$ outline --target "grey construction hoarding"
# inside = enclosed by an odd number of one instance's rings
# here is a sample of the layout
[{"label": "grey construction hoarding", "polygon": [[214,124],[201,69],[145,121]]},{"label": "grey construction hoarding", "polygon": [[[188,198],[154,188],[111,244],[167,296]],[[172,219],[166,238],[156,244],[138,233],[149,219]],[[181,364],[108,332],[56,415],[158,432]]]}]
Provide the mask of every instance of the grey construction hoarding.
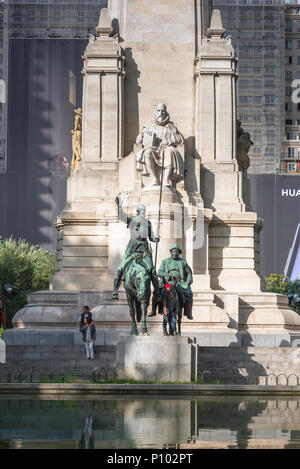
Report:
[{"label": "grey construction hoarding", "polygon": [[87,40],[41,39],[11,39],[9,50],[8,107],[7,162],[7,172],[0,174],[0,236],[5,237],[12,235],[17,238],[21,237],[50,249],[54,248],[56,235],[52,220],[63,210],[66,199],[66,180],[72,153],[71,130],[74,126],[74,107],[81,106],[82,96],[81,57],[86,46]]}]

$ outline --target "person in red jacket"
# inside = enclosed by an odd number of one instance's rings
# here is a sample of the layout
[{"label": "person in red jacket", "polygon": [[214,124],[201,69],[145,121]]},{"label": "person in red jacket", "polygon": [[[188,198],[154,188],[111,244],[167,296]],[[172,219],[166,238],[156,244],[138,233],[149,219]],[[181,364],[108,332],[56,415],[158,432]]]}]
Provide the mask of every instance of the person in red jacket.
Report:
[{"label": "person in red jacket", "polygon": [[2,312],[2,308],[3,306],[1,300],[0,303],[0,329],[3,328],[4,330],[5,322],[5,314],[3,310]]}]

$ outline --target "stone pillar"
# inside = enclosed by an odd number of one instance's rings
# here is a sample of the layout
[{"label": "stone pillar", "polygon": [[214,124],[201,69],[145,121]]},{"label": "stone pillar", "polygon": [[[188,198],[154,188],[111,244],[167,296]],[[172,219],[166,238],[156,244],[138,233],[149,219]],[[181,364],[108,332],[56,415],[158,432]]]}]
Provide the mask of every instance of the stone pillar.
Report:
[{"label": "stone pillar", "polygon": [[83,108],[83,134],[82,163],[84,167],[98,167],[99,162],[116,162],[123,157],[123,102],[124,98],[123,91],[123,79],[125,75],[123,68],[125,58],[117,36],[112,37],[113,31],[107,9],[102,9],[99,24],[96,29],[97,37],[90,35],[89,43],[83,56],[84,63],[83,72],[84,79],[83,84],[84,89]]},{"label": "stone pillar", "polygon": [[202,192],[205,205],[217,211],[245,211],[245,206],[242,199],[242,175],[239,171],[236,156],[236,59],[230,38],[223,38],[224,31],[219,10],[213,10],[211,25],[206,36],[202,42],[196,62],[196,101],[195,130],[196,150],[201,159],[203,171],[203,181]]},{"label": "stone pillar", "polygon": [[213,210],[213,215],[209,230],[209,271],[211,278],[211,288],[218,290],[228,290],[234,292],[238,287],[239,291],[260,291],[261,285],[257,255],[259,238],[258,234],[261,229],[262,222],[254,212],[247,212],[250,206],[247,196],[245,201],[242,196],[248,193],[247,177],[239,168],[237,157],[236,81],[236,62],[235,53],[229,37],[225,38],[220,11],[215,9],[212,15],[211,24],[206,37],[202,42],[196,62],[196,125],[195,134],[197,151],[201,159],[201,191],[205,206]]},{"label": "stone pillar", "polygon": [[261,291],[262,281],[259,275],[260,266],[257,257],[259,254],[259,233],[262,227],[262,220],[253,212],[248,212],[244,213],[215,213],[209,228],[209,270],[211,278],[211,287],[216,290],[224,290],[232,292],[256,292]]},{"label": "stone pillar", "polygon": [[119,163],[123,156],[123,142],[124,138],[123,125],[123,107],[124,93],[123,84],[125,76],[123,51],[118,42],[118,37],[114,36],[108,9],[102,9],[95,37],[90,35],[88,44],[83,56],[84,63],[83,74],[82,159],[78,168],[73,169],[67,183],[67,204],[61,215],[57,226],[59,233],[57,246],[58,256],[58,268],[51,283],[52,290],[105,290],[111,283],[108,277],[109,222],[117,220],[117,212],[113,197],[119,192]]}]

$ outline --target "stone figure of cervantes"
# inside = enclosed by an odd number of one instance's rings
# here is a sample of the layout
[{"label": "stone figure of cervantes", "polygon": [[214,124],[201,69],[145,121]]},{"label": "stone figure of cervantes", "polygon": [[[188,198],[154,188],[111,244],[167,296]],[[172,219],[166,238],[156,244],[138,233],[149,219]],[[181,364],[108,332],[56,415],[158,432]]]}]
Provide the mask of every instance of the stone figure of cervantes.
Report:
[{"label": "stone figure of cervantes", "polygon": [[[171,187],[184,178],[184,163],[181,153],[177,150],[178,145],[182,145],[184,141],[183,137],[175,125],[171,120],[165,104],[158,104],[153,115],[152,122],[144,127],[142,131],[138,136],[136,140],[136,144],[142,144],[142,149],[136,154],[137,166],[137,170],[142,174],[144,185],[151,186],[156,186],[161,184]],[[160,179],[163,172],[163,180]]]},{"label": "stone figure of cervantes", "polygon": [[75,119],[74,128],[71,132],[72,136],[72,146],[73,152],[72,156],[71,167],[72,169],[77,168],[78,168],[81,160],[82,154],[82,110],[83,109],[79,108],[74,110],[75,114]]}]

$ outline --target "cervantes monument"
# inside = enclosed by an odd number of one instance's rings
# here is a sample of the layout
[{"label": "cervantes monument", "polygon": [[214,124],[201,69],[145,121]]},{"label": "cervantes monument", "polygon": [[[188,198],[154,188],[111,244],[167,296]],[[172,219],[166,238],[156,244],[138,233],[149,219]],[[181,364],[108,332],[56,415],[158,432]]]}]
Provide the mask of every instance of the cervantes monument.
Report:
[{"label": "cervantes monument", "polygon": [[[121,336],[130,332],[130,317],[122,284],[116,300],[112,300],[115,276],[129,240],[129,230],[120,218],[115,199],[119,198],[128,217],[135,217],[138,204],[145,205],[154,234],[151,244],[154,258],[157,244],[156,271],[164,259],[170,257],[170,247],[177,242],[193,274],[193,321],[183,318],[182,335],[195,337],[199,345],[257,345],[292,346],[300,331],[300,317],[288,308],[285,296],[264,292],[260,271],[260,233],[263,221],[251,209],[247,165],[239,164],[237,156],[236,74],[237,60],[230,38],[226,37],[219,10],[212,11],[210,0],[109,0],[107,9],[102,10],[96,34],[90,36],[83,58],[82,137],[82,149],[68,179],[67,205],[57,221],[57,267],[49,292],[39,292],[29,296],[28,305],[15,316],[13,333],[42,330],[46,333],[62,328],[72,334],[82,305],[87,304],[92,308],[98,330],[97,343],[117,344]],[[150,335],[162,335],[161,318],[151,317],[147,322]],[[158,232],[160,240],[158,244],[153,242]]]}]

